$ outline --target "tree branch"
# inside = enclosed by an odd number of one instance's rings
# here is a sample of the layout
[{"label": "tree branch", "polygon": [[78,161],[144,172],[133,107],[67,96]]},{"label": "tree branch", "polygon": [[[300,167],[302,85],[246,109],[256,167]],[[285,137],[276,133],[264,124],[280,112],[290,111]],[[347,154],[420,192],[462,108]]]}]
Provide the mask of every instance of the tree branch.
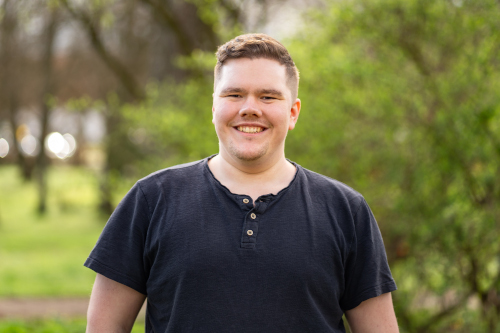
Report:
[{"label": "tree branch", "polygon": [[451,306],[450,306],[434,315],[428,320],[427,319],[427,323],[417,328],[416,331],[420,333],[426,333],[430,331],[428,330],[438,322],[444,319],[448,316],[450,315],[464,305],[464,304],[469,298],[472,294],[473,293],[469,293],[464,295],[456,302],[456,303]]},{"label": "tree branch", "polygon": [[153,10],[153,11],[159,22],[171,30],[175,35],[181,51],[182,55],[189,55],[196,48],[190,37],[187,33],[182,27],[180,22],[165,6],[154,0],[140,0],[144,3],[150,6]]},{"label": "tree branch", "polygon": [[70,6],[67,0],[59,0],[73,18],[80,22],[84,27],[94,49],[102,60],[107,66],[118,78],[127,91],[135,101],[139,101],[145,98],[145,93],[143,88],[138,84],[136,80],[123,63],[116,57],[111,54],[106,48],[98,32],[98,30],[88,15],[82,12],[78,12]]}]

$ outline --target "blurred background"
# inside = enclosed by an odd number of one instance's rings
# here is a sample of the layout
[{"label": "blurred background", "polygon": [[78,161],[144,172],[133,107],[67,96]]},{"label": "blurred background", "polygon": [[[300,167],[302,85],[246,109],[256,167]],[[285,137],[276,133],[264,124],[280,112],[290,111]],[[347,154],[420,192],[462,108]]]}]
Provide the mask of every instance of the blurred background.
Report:
[{"label": "blurred background", "polygon": [[[19,0],[0,0],[0,301],[88,299],[95,274],[82,266],[112,210],[135,181],[158,169],[206,157],[218,151],[217,138],[210,119],[216,47],[240,33],[265,32],[281,41],[289,50],[301,73],[299,96],[303,106],[296,129],[288,134],[286,156],[304,167],[338,179],[362,193],[373,210],[382,231],[390,264],[399,289],[393,295],[401,332],[500,332],[500,3],[495,0]],[[0,332],[83,332],[85,325],[84,317],[13,318],[0,313]],[[144,331],[139,321],[133,332]]]}]

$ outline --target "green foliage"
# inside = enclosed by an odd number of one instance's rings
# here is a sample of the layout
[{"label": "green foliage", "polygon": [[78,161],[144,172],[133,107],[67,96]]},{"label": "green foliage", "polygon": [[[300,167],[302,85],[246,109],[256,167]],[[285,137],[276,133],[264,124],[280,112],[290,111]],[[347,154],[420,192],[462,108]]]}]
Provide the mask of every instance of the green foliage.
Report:
[{"label": "green foliage", "polygon": [[192,3],[197,7],[198,17],[206,24],[213,27],[222,41],[228,40],[242,33],[242,25],[240,16],[242,15],[241,3],[228,1],[206,0],[186,0],[186,2]]},{"label": "green foliage", "polygon": [[88,96],[84,96],[80,98],[75,98],[68,101],[65,106],[68,110],[76,112],[82,112],[92,108],[97,109],[102,109],[102,103],[92,101],[92,99]]},{"label": "green foliage", "polygon": [[128,129],[132,139],[144,153],[146,157],[138,163],[140,169],[149,172],[171,165],[203,158],[218,151],[218,142],[211,122],[212,88],[213,84],[212,79],[202,77],[190,80],[185,83],[166,82],[162,84],[151,84],[148,88],[149,99],[139,105],[127,105],[122,108],[122,112],[130,123],[134,125]]},{"label": "green foliage", "polygon": [[[213,73],[213,69],[216,63],[216,61],[213,54],[199,50],[195,50],[190,56],[179,56],[176,61],[176,66],[187,71],[198,72],[204,72],[208,78]],[[150,93],[156,93],[150,90]],[[204,84],[209,82],[203,81]]]}]

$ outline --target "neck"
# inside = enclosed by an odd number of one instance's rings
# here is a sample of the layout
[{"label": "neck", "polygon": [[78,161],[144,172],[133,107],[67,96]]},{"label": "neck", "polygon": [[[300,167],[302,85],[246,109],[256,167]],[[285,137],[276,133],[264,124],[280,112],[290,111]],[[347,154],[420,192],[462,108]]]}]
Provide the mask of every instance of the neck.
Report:
[{"label": "neck", "polygon": [[208,164],[214,176],[222,184],[228,188],[232,193],[249,195],[255,201],[259,196],[272,193],[276,194],[282,189],[288,186],[293,179],[295,175],[296,170],[295,166],[286,160],[284,155],[272,163],[258,163],[258,161],[252,161],[252,163],[237,163],[233,160],[224,156],[224,154],[219,154],[211,159]]}]

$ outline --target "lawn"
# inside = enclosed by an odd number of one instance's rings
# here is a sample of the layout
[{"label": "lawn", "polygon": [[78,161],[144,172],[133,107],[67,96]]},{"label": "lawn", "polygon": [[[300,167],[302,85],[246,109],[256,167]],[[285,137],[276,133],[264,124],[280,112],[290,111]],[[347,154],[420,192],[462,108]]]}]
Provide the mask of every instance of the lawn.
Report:
[{"label": "lawn", "polygon": [[82,265],[93,246],[107,218],[98,214],[95,208],[97,204],[97,178],[92,171],[81,168],[61,166],[51,168],[49,176],[48,212],[42,216],[36,214],[37,190],[34,182],[24,182],[18,177],[17,170],[12,166],[1,166],[0,171],[0,297],[25,296],[80,296],[89,295],[95,274]]},{"label": "lawn", "polygon": [[[77,296],[88,297],[96,274],[82,265],[95,243],[107,219],[96,211],[98,200],[97,187],[97,177],[93,171],[83,168],[64,166],[51,167],[49,174],[48,212],[42,216],[36,213],[37,191],[35,182],[23,182],[18,175],[18,170],[13,166],[0,166],[0,298],[11,297],[73,297]],[[61,333],[84,332],[86,323],[84,319],[62,319],[55,318],[40,320],[0,320],[0,333]],[[132,332],[144,332],[144,322],[137,322]],[[131,183],[125,183],[121,192],[122,196]],[[121,195],[117,195],[115,199],[119,202]]]},{"label": "lawn", "polygon": [[[0,333],[81,333],[85,331],[86,323],[84,319],[49,319],[45,320],[21,321],[10,320],[8,321],[0,321]],[[137,333],[144,332],[144,322],[137,322],[132,329],[132,333]]]},{"label": "lawn", "polygon": [[[89,169],[67,166],[55,166],[49,169],[48,182],[48,212],[42,216],[36,213],[37,197],[37,188],[35,182],[25,182],[19,177],[17,168],[10,166],[0,166],[0,297],[35,296],[88,296],[96,274],[84,267],[83,263],[94,245],[108,217],[97,212],[98,196],[97,190],[98,186],[95,172]],[[131,184],[124,181],[121,193],[115,197],[117,203]]]}]

